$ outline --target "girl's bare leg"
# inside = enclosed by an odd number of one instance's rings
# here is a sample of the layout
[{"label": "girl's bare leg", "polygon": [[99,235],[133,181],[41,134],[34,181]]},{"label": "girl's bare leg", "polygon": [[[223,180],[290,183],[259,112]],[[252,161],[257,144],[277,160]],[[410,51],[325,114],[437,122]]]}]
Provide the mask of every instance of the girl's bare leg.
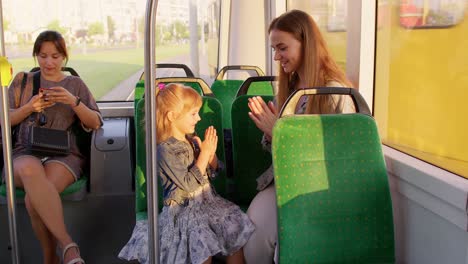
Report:
[{"label": "girl's bare leg", "polygon": [[212,260],[212,259],[211,255],[205,262],[202,263],[204,264],[211,264]]},{"label": "girl's bare leg", "polygon": [[237,251],[232,255],[228,256],[226,259],[226,263],[229,264],[241,264],[245,263],[243,251],[242,247],[241,249]]}]

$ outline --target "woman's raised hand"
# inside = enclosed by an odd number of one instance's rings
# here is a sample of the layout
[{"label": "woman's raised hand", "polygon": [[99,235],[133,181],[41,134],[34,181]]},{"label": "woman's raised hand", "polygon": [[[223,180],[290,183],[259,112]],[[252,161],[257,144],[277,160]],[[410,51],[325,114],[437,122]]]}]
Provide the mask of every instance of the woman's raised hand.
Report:
[{"label": "woman's raised hand", "polygon": [[76,103],[76,97],[69,92],[69,91],[62,87],[58,86],[54,87],[51,87],[46,90],[46,94],[48,101],[56,103],[58,102],[60,103],[67,104],[73,107]]},{"label": "woman's raised hand", "polygon": [[277,119],[277,110],[275,105],[271,101],[266,104],[261,96],[256,96],[248,99],[248,105],[251,111],[248,113],[250,118],[251,118],[259,129],[264,132],[267,137],[271,138],[272,134],[273,127]]},{"label": "woman's raised hand", "polygon": [[53,102],[44,100],[44,94],[41,92],[33,96],[27,104],[28,105],[30,106],[32,110],[30,111],[35,112],[41,112],[45,109],[54,105],[55,103]]}]

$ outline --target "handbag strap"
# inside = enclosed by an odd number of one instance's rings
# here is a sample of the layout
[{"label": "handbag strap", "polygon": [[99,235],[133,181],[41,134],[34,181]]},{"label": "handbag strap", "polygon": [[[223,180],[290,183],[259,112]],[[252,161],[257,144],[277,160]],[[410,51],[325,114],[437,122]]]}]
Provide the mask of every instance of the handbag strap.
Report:
[{"label": "handbag strap", "polygon": [[[40,71],[36,72],[35,72],[33,76],[33,84],[32,97],[38,94],[39,89],[40,85]],[[38,119],[37,117],[39,116],[38,113],[35,112],[30,115],[30,118],[34,120],[35,118],[36,122],[36,126],[37,125]]]},{"label": "handbag strap", "polygon": [[34,72],[33,79],[33,87],[32,96],[36,96],[34,95],[38,94],[39,89],[40,85],[40,72],[36,72],[35,74]]},{"label": "handbag strap", "polygon": [[[27,81],[28,74],[25,72],[24,72],[21,84],[21,87],[19,96],[16,96],[15,97],[15,108],[18,108],[20,105],[23,94]],[[15,94],[17,95],[17,93]]]}]

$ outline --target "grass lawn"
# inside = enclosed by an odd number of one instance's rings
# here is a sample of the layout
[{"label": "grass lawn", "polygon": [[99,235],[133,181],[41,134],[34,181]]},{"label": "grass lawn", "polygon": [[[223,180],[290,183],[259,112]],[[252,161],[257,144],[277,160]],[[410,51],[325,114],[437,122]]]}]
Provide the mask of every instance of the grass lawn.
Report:
[{"label": "grass lawn", "polygon": [[[74,68],[81,76],[97,99],[106,94],[122,81],[129,77],[139,70],[143,68],[144,61],[143,48],[135,49],[117,49],[97,51],[86,54],[70,54],[70,59],[67,66]],[[163,60],[179,55],[188,54],[189,50],[189,45],[181,45],[179,46],[163,46],[157,48],[156,61]],[[10,62],[13,66],[14,74],[23,71],[28,71],[37,64],[32,57],[28,58],[11,59]]]}]

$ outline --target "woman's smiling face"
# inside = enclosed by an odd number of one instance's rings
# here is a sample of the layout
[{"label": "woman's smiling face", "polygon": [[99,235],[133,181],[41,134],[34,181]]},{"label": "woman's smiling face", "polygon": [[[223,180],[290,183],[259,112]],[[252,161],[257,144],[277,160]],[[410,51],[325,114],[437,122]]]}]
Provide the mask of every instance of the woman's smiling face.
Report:
[{"label": "woman's smiling face", "polygon": [[299,71],[302,66],[302,46],[300,41],[295,38],[291,33],[283,31],[277,29],[273,29],[270,33],[270,41],[274,54],[274,60],[279,61],[281,66],[286,73],[290,73],[295,71]]}]

